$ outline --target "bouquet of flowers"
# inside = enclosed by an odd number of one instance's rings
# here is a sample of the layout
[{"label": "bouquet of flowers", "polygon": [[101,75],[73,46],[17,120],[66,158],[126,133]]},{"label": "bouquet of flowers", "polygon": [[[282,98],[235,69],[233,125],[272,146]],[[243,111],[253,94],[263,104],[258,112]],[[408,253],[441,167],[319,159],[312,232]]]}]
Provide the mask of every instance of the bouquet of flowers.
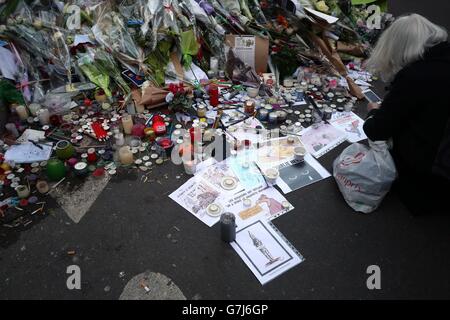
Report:
[{"label": "bouquet of flowers", "polygon": [[116,12],[111,10],[110,6],[106,5],[98,9],[100,10],[96,21],[92,29],[95,38],[99,44],[108,49],[121,64],[132,71],[137,74],[141,72],[148,73],[148,68],[144,62],[145,58],[144,52],[141,48],[137,46],[133,38],[129,33],[121,16]]}]

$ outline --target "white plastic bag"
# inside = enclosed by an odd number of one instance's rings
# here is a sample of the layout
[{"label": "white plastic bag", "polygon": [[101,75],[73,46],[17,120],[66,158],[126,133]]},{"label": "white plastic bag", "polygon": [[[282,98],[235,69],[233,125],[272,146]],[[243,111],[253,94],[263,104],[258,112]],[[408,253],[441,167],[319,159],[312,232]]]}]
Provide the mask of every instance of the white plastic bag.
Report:
[{"label": "white plastic bag", "polygon": [[370,148],[359,143],[355,143],[346,148],[337,159],[333,162],[333,175],[346,202],[356,211],[364,213],[369,213],[375,210],[379,206],[383,199],[390,189],[392,183],[396,178],[396,170],[394,162],[389,152],[387,143],[383,141],[379,141],[375,142],[369,141]]}]

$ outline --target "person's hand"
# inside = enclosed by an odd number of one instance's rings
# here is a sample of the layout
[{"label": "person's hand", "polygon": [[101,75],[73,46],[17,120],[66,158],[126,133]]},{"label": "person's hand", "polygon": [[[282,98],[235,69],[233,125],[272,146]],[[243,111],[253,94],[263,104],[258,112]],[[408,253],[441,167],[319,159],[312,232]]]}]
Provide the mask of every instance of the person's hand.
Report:
[{"label": "person's hand", "polygon": [[372,102],[367,105],[367,109],[370,113],[370,111],[375,109],[379,109],[381,105],[378,103],[376,103]]}]

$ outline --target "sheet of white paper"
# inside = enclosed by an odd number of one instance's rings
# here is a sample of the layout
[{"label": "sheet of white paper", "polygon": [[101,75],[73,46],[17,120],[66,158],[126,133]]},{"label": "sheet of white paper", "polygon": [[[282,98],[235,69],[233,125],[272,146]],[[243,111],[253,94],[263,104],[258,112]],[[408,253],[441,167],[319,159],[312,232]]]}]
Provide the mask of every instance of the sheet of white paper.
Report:
[{"label": "sheet of white paper", "polygon": [[262,221],[257,221],[237,232],[235,241],[231,243],[233,248],[247,265],[262,285],[267,283],[302,262],[304,259],[286,239],[280,235],[278,230],[266,222]]},{"label": "sheet of white paper", "polygon": [[356,84],[361,87],[369,87],[373,86],[369,83],[363,80],[358,79],[358,80],[355,81],[355,85]]},{"label": "sheet of white paper", "polygon": [[[255,170],[251,188],[247,184],[251,181],[246,181],[245,184],[240,181],[241,177],[247,178],[249,177],[241,174],[236,174],[232,167],[231,159],[235,158],[229,158],[226,160],[209,166],[200,171],[192,178],[175,191],[169,197],[210,227],[219,221],[219,217],[213,217],[207,214],[207,206],[213,203],[221,206],[223,212],[230,212],[236,215],[236,223],[239,228],[247,225],[251,222],[260,219],[271,220],[295,208],[286,200],[282,194],[275,189],[268,186],[259,172]],[[232,190],[227,190],[222,187],[222,181],[225,177],[230,177],[236,180],[236,187]],[[252,204],[247,207],[243,205],[243,200],[249,198]]]},{"label": "sheet of white paper", "polygon": [[[206,167],[202,170],[196,173],[196,177],[202,179],[206,182],[214,187],[217,191],[221,193],[221,196],[231,196],[236,193],[241,191],[246,188],[240,183],[240,179],[234,172],[231,168],[229,162],[226,160],[222,161]],[[225,178],[232,178],[235,182],[236,187],[231,190],[227,190],[222,187],[222,183]]]},{"label": "sheet of white paper", "polygon": [[[238,178],[245,189],[252,189],[259,186],[263,186],[266,184],[261,172],[256,166],[254,162],[255,160],[255,152],[252,150],[243,150],[238,153],[238,155],[227,158],[227,162],[230,167]],[[244,167],[243,164],[248,164],[248,167]]]},{"label": "sheet of white paper", "polygon": [[286,194],[327,178],[331,176],[329,172],[315,159],[311,155],[307,154],[305,157],[303,162],[299,162],[295,160],[290,161],[283,164],[278,167],[280,174],[280,176],[277,181],[277,186]]},{"label": "sheet of white paper", "polygon": [[89,35],[85,34],[79,34],[75,35],[75,36],[73,45],[76,46],[80,44],[86,43],[90,43],[92,44],[94,43],[90,40]]},{"label": "sheet of white paper", "polygon": [[169,197],[210,227],[219,221],[219,217],[212,217],[208,215],[206,209],[208,205],[219,201],[219,192],[210,185],[200,178],[195,176],[190,179],[170,195]]},{"label": "sheet of white paper", "polygon": [[14,145],[9,148],[5,154],[5,160],[8,162],[12,162],[20,164],[23,163],[28,163],[44,161],[48,160],[50,158],[52,151],[52,145],[43,144],[39,144],[43,149],[38,148],[38,147],[31,143],[22,143],[24,144]]},{"label": "sheet of white paper", "polygon": [[0,47],[0,69],[1,75],[5,78],[12,79],[10,80],[15,80],[15,78],[18,74],[19,73],[15,58],[12,52],[6,48],[2,47]]},{"label": "sheet of white paper", "polygon": [[255,160],[258,166],[263,170],[274,167],[282,163],[292,160],[294,156],[294,150],[296,147],[303,146],[300,138],[294,135],[294,143],[289,143],[287,137],[276,138],[262,142],[262,147],[255,151]]},{"label": "sheet of white paper", "polygon": [[339,18],[325,14],[319,11],[305,7],[304,9],[310,13],[314,16],[315,16],[326,21],[327,23],[332,24],[333,24],[339,20]]},{"label": "sheet of white paper", "polygon": [[28,142],[28,140],[33,140],[31,141],[37,142],[45,139],[45,133],[46,132],[37,130],[31,129],[26,129],[24,132],[16,141],[20,143],[24,142]]},{"label": "sheet of white paper", "polygon": [[[246,189],[236,194],[232,197],[227,199],[222,199],[223,203],[222,204],[226,212],[232,212],[235,216],[235,222],[238,230],[239,230],[258,220],[270,221],[294,209],[294,208],[276,188],[260,186],[252,189]],[[250,206],[246,207],[243,201],[245,199],[249,199],[251,203]]]},{"label": "sheet of white paper", "polygon": [[306,129],[302,132],[301,140],[308,152],[316,158],[320,157],[340,144],[346,140],[346,136],[345,133],[337,129],[330,124],[321,123],[318,127],[311,126]]},{"label": "sheet of white paper", "polygon": [[339,113],[334,113],[330,122],[334,127],[344,132],[347,136],[347,140],[352,143],[358,142],[367,139],[367,137],[364,132],[363,127],[365,121],[352,112],[341,112]]},{"label": "sheet of white paper", "polygon": [[[239,122],[239,123],[229,126],[226,131],[226,134],[235,139],[239,141],[250,140],[254,146],[258,142],[262,141],[266,139],[265,131],[261,132],[257,135],[255,128],[258,126],[265,128],[263,124],[259,120],[255,118],[248,118],[247,120]],[[249,122],[247,125],[247,121]]]}]

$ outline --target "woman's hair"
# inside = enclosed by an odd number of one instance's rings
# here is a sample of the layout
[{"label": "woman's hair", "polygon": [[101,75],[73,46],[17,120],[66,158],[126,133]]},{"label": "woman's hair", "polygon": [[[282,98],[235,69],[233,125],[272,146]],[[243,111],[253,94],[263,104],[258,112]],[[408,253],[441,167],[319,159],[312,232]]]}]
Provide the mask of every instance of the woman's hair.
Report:
[{"label": "woman's hair", "polygon": [[370,57],[367,61],[366,66],[368,70],[380,76],[384,82],[392,81],[396,74],[403,68],[409,64],[422,58],[427,49],[439,43],[446,41],[448,37],[446,30],[441,27],[434,24],[424,17],[417,14],[412,14],[400,17],[387,28],[380,37]]}]

